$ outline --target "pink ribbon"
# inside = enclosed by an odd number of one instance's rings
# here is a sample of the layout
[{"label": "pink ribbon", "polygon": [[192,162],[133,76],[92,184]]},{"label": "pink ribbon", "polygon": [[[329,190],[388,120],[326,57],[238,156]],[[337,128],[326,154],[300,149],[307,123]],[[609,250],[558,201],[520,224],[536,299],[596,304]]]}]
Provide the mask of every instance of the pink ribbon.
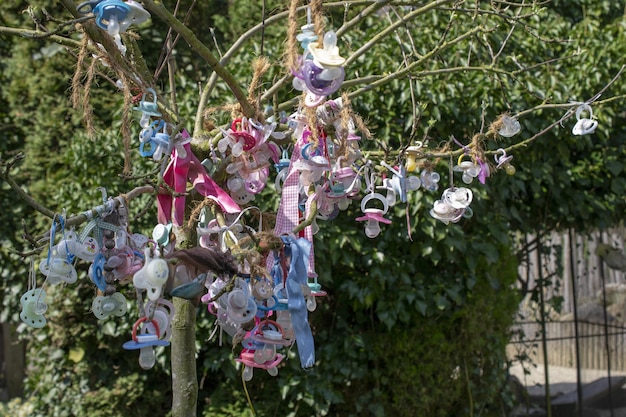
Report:
[{"label": "pink ribbon", "polygon": [[[300,223],[299,194],[300,182],[300,172],[294,167],[296,162],[302,159],[302,147],[305,144],[302,137],[295,144],[290,163],[290,167],[286,178],[283,184],[280,202],[278,209],[274,234],[278,236],[291,233],[294,228]],[[314,267],[314,253],[312,228],[309,224],[303,231],[303,237],[307,239],[311,244],[309,255],[308,273],[311,278],[317,276]],[[305,211],[308,214],[311,203],[316,195],[312,194],[307,201],[305,205]],[[272,266],[273,256],[268,256],[268,265]]]},{"label": "pink ribbon", "polygon": [[[158,216],[159,223],[166,224],[172,220],[173,224],[181,226],[184,222],[186,185],[188,181],[192,183],[194,188],[202,195],[215,201],[225,213],[239,213],[241,209],[234,200],[211,179],[196,156],[192,153],[190,143],[185,143],[183,147],[185,152],[185,157],[181,157],[176,147],[172,153],[172,157],[163,175],[163,181],[172,188],[177,195],[174,197],[168,193],[157,194]],[[184,129],[182,133],[184,138],[190,137]]]}]

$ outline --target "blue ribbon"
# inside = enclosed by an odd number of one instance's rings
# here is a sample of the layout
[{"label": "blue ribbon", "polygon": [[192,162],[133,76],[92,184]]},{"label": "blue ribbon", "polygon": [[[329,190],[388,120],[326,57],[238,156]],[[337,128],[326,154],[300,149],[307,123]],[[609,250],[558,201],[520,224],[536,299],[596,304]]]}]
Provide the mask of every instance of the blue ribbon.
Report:
[{"label": "blue ribbon", "polygon": [[291,236],[283,236],[282,239],[285,245],[285,255],[291,258],[289,270],[286,281],[286,286],[288,297],[288,306],[291,316],[292,326],[296,340],[302,368],[307,368],[312,367],[315,363],[315,354],[314,341],[308,321],[308,312],[302,289],[302,285],[307,285],[307,268],[311,244],[307,239],[302,238],[296,239]]}]

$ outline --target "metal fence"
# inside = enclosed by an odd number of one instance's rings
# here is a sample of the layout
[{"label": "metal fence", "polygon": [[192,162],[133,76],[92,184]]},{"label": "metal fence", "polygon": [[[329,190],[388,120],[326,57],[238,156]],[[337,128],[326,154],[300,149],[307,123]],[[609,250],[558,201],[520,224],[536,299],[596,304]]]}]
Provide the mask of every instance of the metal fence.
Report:
[{"label": "metal fence", "polygon": [[[599,243],[605,243],[622,249],[626,235],[625,228],[579,235],[571,230],[560,233],[553,232],[539,239],[532,235],[520,236],[517,243],[519,248],[525,248],[519,268],[520,284],[528,289],[536,289],[521,300],[518,321],[513,328],[513,337],[511,343],[516,345],[514,349],[509,349],[510,356],[526,356],[536,364],[543,364],[546,356],[549,365],[595,369],[611,369],[626,371],[625,339],[626,323],[626,279],[624,272],[608,268],[595,252]],[[578,363],[576,359],[577,351],[579,356]]]},{"label": "metal fence", "polygon": [[[544,341],[541,324],[536,322],[517,323],[513,328],[514,338],[510,341],[518,346],[514,349],[510,349],[510,352],[524,352],[533,363],[545,364],[544,354],[547,355],[549,365],[575,368],[579,365],[581,369],[606,369],[610,368],[615,371],[626,372],[626,326],[578,321],[577,325],[578,335],[576,335],[576,321],[563,321],[546,323],[545,343],[548,349],[543,350],[542,345]],[[578,339],[579,363],[577,364],[575,339]]]}]

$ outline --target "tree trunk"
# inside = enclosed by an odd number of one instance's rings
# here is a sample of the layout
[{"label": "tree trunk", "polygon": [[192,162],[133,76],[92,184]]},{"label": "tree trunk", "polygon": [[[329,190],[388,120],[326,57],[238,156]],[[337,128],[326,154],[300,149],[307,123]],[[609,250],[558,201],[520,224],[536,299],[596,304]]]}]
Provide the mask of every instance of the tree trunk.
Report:
[{"label": "tree trunk", "polygon": [[172,417],[195,417],[197,413],[197,397],[198,385],[196,367],[196,351],[195,346],[196,336],[195,332],[196,326],[196,308],[192,302],[175,296],[173,302],[175,309],[175,313],[172,324],[171,353],[172,388],[173,392],[172,411]]},{"label": "tree trunk", "polygon": [[1,326],[3,345],[0,349],[4,349],[4,355],[7,387],[8,391],[8,399],[22,397],[23,393],[25,373],[25,347],[24,343],[19,341],[18,338],[15,325],[8,323],[2,323]]}]

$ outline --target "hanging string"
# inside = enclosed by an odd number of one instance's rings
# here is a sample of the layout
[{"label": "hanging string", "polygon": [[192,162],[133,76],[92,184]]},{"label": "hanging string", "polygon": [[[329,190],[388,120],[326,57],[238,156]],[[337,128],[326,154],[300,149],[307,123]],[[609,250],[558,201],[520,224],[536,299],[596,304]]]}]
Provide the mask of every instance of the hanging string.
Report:
[{"label": "hanging string", "polygon": [[452,188],[454,187],[453,174],[453,164],[454,166],[453,158],[452,154],[450,154],[449,159],[449,178],[450,188]]},{"label": "hanging string", "polygon": [[312,15],[314,27],[315,32],[318,37],[318,45],[323,48],[324,28],[325,28],[324,21],[324,17],[322,7],[322,0],[310,0],[310,14]]},{"label": "hanging string", "polygon": [[29,274],[28,289],[29,291],[36,288],[36,276],[34,259],[34,255],[30,256],[29,270]]},{"label": "hanging string", "polygon": [[287,71],[293,71],[298,65],[299,43],[296,38],[299,30],[297,18],[297,12],[299,0],[291,0],[289,5],[288,16],[288,22],[286,48],[284,58],[284,65]]},{"label": "hanging string", "polygon": [[262,5],[262,19],[261,34],[261,38],[260,55],[262,56],[264,53],[264,49],[265,29],[266,9],[266,0],[263,0]]},{"label": "hanging string", "polygon": [[242,375],[241,373],[242,378],[242,382],[247,401],[250,408],[252,412],[253,416],[256,416],[256,412],[253,406],[251,398],[247,389],[246,381],[244,377],[244,372],[246,368],[247,365],[242,365]]}]

